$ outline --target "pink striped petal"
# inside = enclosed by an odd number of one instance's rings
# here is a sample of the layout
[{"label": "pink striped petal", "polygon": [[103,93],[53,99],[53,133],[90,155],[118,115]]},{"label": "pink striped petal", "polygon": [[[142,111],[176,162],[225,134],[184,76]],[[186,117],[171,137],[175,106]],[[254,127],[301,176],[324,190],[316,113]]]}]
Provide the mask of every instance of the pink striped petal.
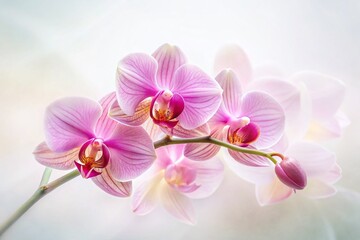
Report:
[{"label": "pink striped petal", "polygon": [[[265,157],[264,157],[257,155],[244,153],[228,149],[230,156],[238,162],[245,165],[249,166],[260,167],[266,167],[271,165],[270,161]],[[252,149],[257,149],[250,145],[245,148]]]},{"label": "pink striped petal", "polygon": [[239,80],[236,75],[234,71],[230,69],[228,69],[221,71],[216,77],[216,79],[223,90],[223,95],[222,93],[224,107],[230,115],[234,117],[238,117],[240,115],[241,111],[241,104],[242,88]]},{"label": "pink striped petal", "polygon": [[108,193],[115,196],[120,197],[128,197],[131,195],[132,189],[132,182],[122,182],[118,181],[112,177],[108,169],[109,168],[104,168],[101,173],[101,174],[93,178],[92,179],[95,184],[103,190]]},{"label": "pink striped petal", "polygon": [[179,220],[183,222],[188,224],[193,225],[196,223],[196,216],[195,211],[191,202],[188,198],[172,188],[167,184],[163,184],[161,191],[161,197],[162,203],[165,209],[173,216]]},{"label": "pink striped petal", "polygon": [[221,183],[223,179],[224,173],[224,166],[219,158],[214,158],[207,161],[199,162],[197,161],[185,160],[181,162],[181,165],[186,166],[193,169],[196,169],[196,175],[195,184],[199,187],[195,191],[189,192],[185,194],[187,197],[196,199],[205,198],[213,194],[217,190]]},{"label": "pink striped petal", "polygon": [[168,44],[164,44],[157,49],[152,55],[158,62],[157,81],[158,86],[164,89],[171,89],[173,85],[173,78],[176,70],[182,65],[186,63],[186,58],[183,52],[176,46]]},{"label": "pink striped petal", "polygon": [[156,141],[161,139],[167,135],[162,131],[162,130],[159,125],[155,124],[151,118],[148,118],[142,126],[146,131],[149,135],[151,137],[152,141]]},{"label": "pink striped petal", "polygon": [[314,143],[304,142],[296,142],[291,144],[286,152],[286,156],[290,157],[296,160],[304,170],[309,177],[315,177],[331,169],[335,163],[336,159],[336,155],[319,145]]},{"label": "pink striped petal", "polygon": [[121,123],[132,126],[138,126],[144,123],[149,117],[151,98],[146,98],[145,100],[141,101],[137,107],[136,108],[134,114],[130,116],[124,113],[124,112],[119,105],[117,101],[114,101],[110,109],[109,116],[113,119]]},{"label": "pink striped petal", "polygon": [[256,185],[256,196],[258,203],[262,206],[278,203],[288,198],[293,194],[293,190],[282,183],[276,178],[274,178],[274,179],[271,183],[262,185]]},{"label": "pink striped petal", "polygon": [[[211,158],[215,156],[219,151],[221,147],[217,145],[213,144],[197,143],[189,143],[191,144],[186,144],[184,151],[184,156],[190,159],[195,160],[206,160]],[[218,140],[222,141],[224,137],[223,128],[221,127],[215,130],[214,130],[212,134],[210,134],[212,138],[218,139]]]},{"label": "pink striped petal", "polygon": [[291,83],[278,78],[271,78],[267,77],[269,78],[264,78],[257,81],[251,82],[248,87],[248,90],[252,90],[263,91],[267,93],[273,97],[283,108],[285,113],[286,119],[288,124],[290,124],[298,119],[303,114],[301,111],[301,106],[300,91],[296,86]]},{"label": "pink striped petal", "polygon": [[134,194],[132,198],[132,211],[137,214],[140,215],[145,215],[152,211],[155,207],[157,203],[158,199],[158,193],[159,185],[163,177],[163,173],[159,171],[159,173],[155,175],[151,178],[141,183],[135,190]]},{"label": "pink striped petal", "polygon": [[313,115],[316,119],[320,119],[325,120],[330,117],[334,115],[339,108],[343,101],[345,94],[345,87],[343,82],[335,78],[330,76],[324,75],[320,73],[308,71],[304,71],[296,74],[290,79],[296,83],[305,84],[308,91],[312,100],[312,111]]},{"label": "pink striped petal", "polygon": [[215,113],[219,107],[221,102],[221,96],[222,90],[218,83],[198,68],[191,65],[185,64],[178,69],[174,75],[175,80],[172,92],[180,94],[184,98],[185,106],[183,111],[177,118],[184,129],[193,129],[207,122]]},{"label": "pink striped petal", "polygon": [[90,99],[77,97],[70,98],[64,98],[56,101],[49,105],[45,114],[45,137],[48,147],[55,152],[64,152],[80,146],[87,140],[94,137],[94,128],[102,112],[101,106],[96,102]]},{"label": "pink striped petal", "polygon": [[35,157],[36,160],[43,165],[49,167],[56,169],[65,170],[71,169],[75,167],[74,163],[78,158],[79,148],[75,148],[71,150],[64,152],[58,153],[53,151],[49,149],[45,142],[43,142],[37,146],[33,153]]},{"label": "pink striped petal", "polygon": [[157,64],[156,60],[152,57],[148,55],[139,53],[129,55],[122,60],[120,62],[117,69],[116,86],[116,90],[117,98],[119,105],[126,115],[130,115],[134,114],[137,107],[141,101],[149,97],[155,96],[158,91],[156,84],[156,79],[155,77],[157,69]]},{"label": "pink striped petal", "polygon": [[214,69],[216,74],[217,74],[224,69],[230,68],[234,70],[241,83],[242,86],[246,86],[247,83],[251,80],[252,76],[252,68],[249,60],[247,55],[242,48],[237,45],[233,44],[232,45],[228,45],[222,48],[218,53],[215,58]]},{"label": "pink striped petal", "polygon": [[249,117],[251,122],[256,124],[260,129],[260,137],[252,144],[257,148],[261,149],[265,149],[270,147],[278,142],[283,134],[285,123],[285,119],[284,112],[280,104],[276,102],[276,100],[269,95],[265,93],[261,92],[250,92],[244,95],[242,105],[242,116]]},{"label": "pink striped petal", "polygon": [[105,140],[109,137],[110,137],[112,133],[116,127],[117,123],[108,117],[109,110],[113,102],[116,101],[116,96],[115,92],[112,92],[103,97],[99,102],[102,108],[102,114],[98,120],[95,129],[96,136],[97,138],[101,138]]},{"label": "pink striped petal", "polygon": [[308,186],[301,192],[310,198],[317,199],[322,198],[326,198],[335,195],[337,191],[335,187],[318,179],[311,179],[309,182]]},{"label": "pink striped petal", "polygon": [[129,127],[119,124],[118,125],[112,136],[110,140],[106,141],[105,144],[109,147],[111,155],[111,160],[110,171],[112,176],[116,179],[122,181],[126,181],[131,180],[139,176],[151,166],[156,157],[154,147],[152,141],[149,136],[143,128],[139,127]]},{"label": "pink striped petal", "polygon": [[204,124],[194,129],[187,129],[183,128],[180,124],[178,124],[173,128],[172,129],[161,127],[162,131],[168,135],[173,136],[184,138],[188,138],[204,136],[208,135],[210,130],[208,124]]}]

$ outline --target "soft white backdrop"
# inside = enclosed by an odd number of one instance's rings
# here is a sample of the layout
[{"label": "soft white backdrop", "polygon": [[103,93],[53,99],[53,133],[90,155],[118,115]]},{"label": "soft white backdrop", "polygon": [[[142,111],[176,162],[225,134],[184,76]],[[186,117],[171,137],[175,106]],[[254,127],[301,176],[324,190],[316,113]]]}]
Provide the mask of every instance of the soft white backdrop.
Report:
[{"label": "soft white backdrop", "polygon": [[[195,201],[199,224],[193,227],[178,222],[160,208],[143,218],[131,213],[129,199],[119,199],[106,194],[89,181],[78,178],[68,183],[44,198],[18,221],[2,238],[7,239],[360,239],[360,161],[358,152],[360,148],[359,104],[360,100],[360,1],[319,1],[241,1],[237,0],[209,1],[68,1],[0,1],[0,148],[1,152],[0,197],[0,218],[1,222],[32,194],[39,182],[44,168],[35,161],[31,153],[36,145],[43,140],[42,123],[44,109],[52,101],[60,97],[78,95],[97,99],[114,88],[114,76],[117,62],[127,54],[136,51],[150,53],[163,43],[168,42],[180,46],[193,64],[197,64],[211,74],[214,56],[217,50],[226,43],[236,43],[245,48],[254,66],[272,63],[278,64],[287,75],[304,69],[320,71],[342,79],[347,85],[347,96],[342,108],[348,115],[352,122],[341,139],[327,144],[337,154],[339,163],[343,169],[343,179],[337,183],[340,192],[332,198],[314,201],[295,196],[283,204],[260,208],[256,202],[253,186],[241,180],[228,170],[221,188],[209,199]],[[63,172],[55,171],[53,177],[61,176]]]}]

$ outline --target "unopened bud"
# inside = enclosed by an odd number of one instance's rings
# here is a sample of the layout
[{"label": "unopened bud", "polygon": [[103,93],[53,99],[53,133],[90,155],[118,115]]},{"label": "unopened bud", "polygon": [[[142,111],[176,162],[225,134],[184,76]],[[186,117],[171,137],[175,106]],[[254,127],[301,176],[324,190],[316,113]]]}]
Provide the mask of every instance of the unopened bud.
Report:
[{"label": "unopened bud", "polygon": [[285,159],[279,163],[275,166],[275,170],[276,174],[280,180],[282,182],[286,185],[294,189],[301,190],[305,187],[307,183],[307,179],[306,174],[304,171],[296,161]]}]

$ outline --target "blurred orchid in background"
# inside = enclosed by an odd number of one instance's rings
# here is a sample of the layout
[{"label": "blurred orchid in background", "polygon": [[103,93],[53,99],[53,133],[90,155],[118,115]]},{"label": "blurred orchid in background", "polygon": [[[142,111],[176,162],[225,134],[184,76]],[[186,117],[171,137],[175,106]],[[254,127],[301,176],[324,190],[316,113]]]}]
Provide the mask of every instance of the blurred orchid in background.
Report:
[{"label": "blurred orchid in background", "polygon": [[191,198],[195,199],[204,198],[210,196],[219,186],[223,177],[224,166],[218,158],[214,158],[206,161],[193,161],[183,156],[184,145],[174,145],[161,148],[157,150],[157,160],[152,168],[140,182],[137,188],[135,188],[132,205],[133,211],[140,215],[147,214],[152,211],[159,201],[171,215],[188,224],[196,224],[196,219],[195,212],[190,200]]}]

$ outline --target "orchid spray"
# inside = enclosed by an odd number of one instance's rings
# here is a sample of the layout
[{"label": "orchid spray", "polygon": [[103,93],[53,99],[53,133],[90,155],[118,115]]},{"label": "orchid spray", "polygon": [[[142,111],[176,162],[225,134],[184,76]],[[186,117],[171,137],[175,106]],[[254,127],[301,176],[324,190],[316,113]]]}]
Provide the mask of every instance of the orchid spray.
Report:
[{"label": "orchid spray", "polygon": [[[229,46],[220,51],[215,60],[215,73],[213,77],[194,65],[187,63],[185,55],[179,47],[164,43],[151,55],[144,53],[132,53],[122,59],[117,68],[114,92],[107,94],[98,102],[87,98],[71,97],[56,100],[46,108],[44,122],[45,140],[34,149],[35,159],[46,167],[38,189],[0,228],[1,235],[41,198],[58,187],[79,175],[86,179],[90,179],[105,192],[118,197],[132,197],[132,211],[140,215],[149,214],[159,202],[173,217],[187,224],[196,224],[196,214],[190,199],[207,198],[221,186],[225,164],[243,179],[255,184],[257,200],[261,206],[280,202],[299,192],[314,198],[328,197],[336,193],[336,189],[333,185],[341,176],[341,169],[337,163],[335,154],[320,145],[317,141],[340,136],[342,130],[348,123],[346,116],[338,110],[344,95],[344,86],[341,81],[321,74],[302,72],[288,78],[282,78],[269,73],[257,74],[243,50],[237,46]],[[49,183],[51,169],[74,170]]]}]

